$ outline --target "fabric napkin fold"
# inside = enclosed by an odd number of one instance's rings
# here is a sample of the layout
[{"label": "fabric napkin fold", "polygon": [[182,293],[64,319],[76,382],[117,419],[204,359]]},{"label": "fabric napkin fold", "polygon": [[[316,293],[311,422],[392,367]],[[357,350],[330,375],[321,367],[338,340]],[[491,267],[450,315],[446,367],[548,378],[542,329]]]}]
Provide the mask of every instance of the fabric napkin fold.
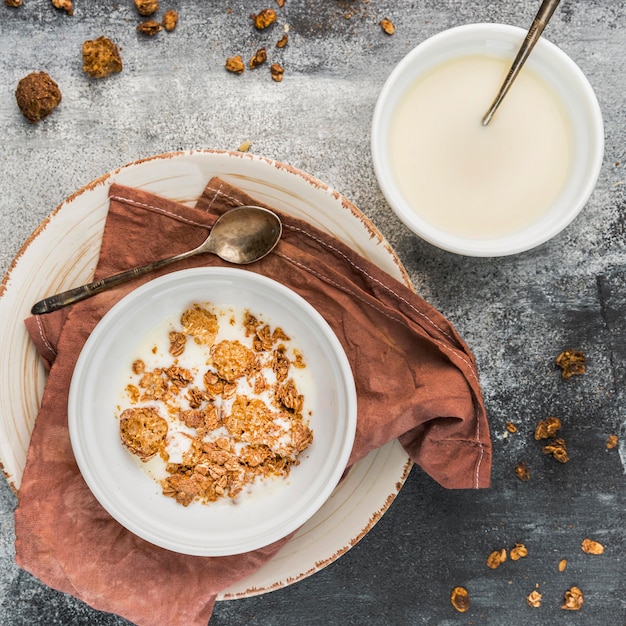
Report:
[{"label": "fabric napkin fold", "polygon": [[[274,278],[306,298],[330,324],[345,349],[353,370],[358,396],[358,427],[349,465],[397,437],[411,458],[446,488],[481,488],[490,485],[491,441],[474,358],[451,324],[422,298],[338,240],[307,223],[277,211],[283,222],[283,237],[272,254],[244,269]],[[19,565],[52,587],[74,595],[95,608],[120,615],[141,626],[207,626],[217,593],[256,570],[274,556],[289,538],[253,552],[230,557],[198,557],[179,554],[156,547],[125,530],[102,509],[82,479],[72,453],[67,426],[67,399],[73,369],[84,342],[103,315],[121,298],[141,284],[158,276],[158,272],[51,314],[30,317],[24,322],[50,374],[33,431],[16,514],[16,559]],[[217,216],[235,206],[260,203],[222,179],[212,178],[193,208],[144,191],[113,184],[108,192],[110,202],[95,278],[101,278],[131,267],[189,250],[204,241]],[[160,274],[196,266],[229,266],[215,255],[200,255],[161,270]]]}]

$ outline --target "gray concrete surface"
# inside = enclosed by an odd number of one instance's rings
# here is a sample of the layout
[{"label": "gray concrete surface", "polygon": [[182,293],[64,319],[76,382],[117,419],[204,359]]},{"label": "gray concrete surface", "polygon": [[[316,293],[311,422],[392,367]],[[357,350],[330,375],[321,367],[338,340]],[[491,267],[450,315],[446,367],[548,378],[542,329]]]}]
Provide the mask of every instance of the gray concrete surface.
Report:
[{"label": "gray concrete surface", "polygon": [[[260,597],[217,603],[211,626],[334,624],[512,625],[573,624],[620,626],[626,625],[626,371],[626,245],[625,239],[626,185],[626,7],[621,0],[563,0],[545,34],[577,62],[596,91],[606,123],[606,153],[597,187],[581,215],[560,236],[531,252],[500,259],[470,259],[439,251],[412,235],[391,212],[376,184],[369,152],[369,125],[377,95],[393,65],[423,39],[448,27],[482,21],[528,26],[540,2],[527,0],[487,2],[464,0],[286,0],[279,23],[289,25],[290,44],[281,54],[286,73],[281,85],[259,70],[234,78],[223,71],[224,59],[237,51],[248,57],[266,37],[251,30],[248,14],[275,3],[214,0],[162,0],[162,7],[180,11],[180,27],[149,40],[135,33],[138,17],[131,1],[76,0],[73,18],[53,9],[48,0],[25,0],[21,8],[0,7],[0,269],[4,273],[24,241],[46,215],[69,194],[105,172],[142,157],[173,150],[199,148],[233,149],[250,139],[253,152],[289,163],[318,177],[347,196],[377,225],[401,257],[417,290],[453,321],[477,357],[494,439],[493,488],[482,492],[446,492],[415,468],[394,504],[370,533],[347,554],[309,579]],[[94,611],[74,598],[50,590],[14,565],[13,515],[17,500],[5,480],[0,479],[0,623],[4,625],[121,626],[125,620]],[[57,81],[64,95],[60,109],[37,127],[24,121],[12,95],[19,79],[32,70],[45,70]],[[121,45],[125,68],[121,74],[95,84],[81,72],[80,43],[105,33]],[[531,437],[535,423],[551,414],[562,417],[572,460],[563,467],[542,456]],[[554,357],[567,346],[586,351],[589,373],[564,385],[554,366]],[[491,549],[525,542],[531,553],[522,566],[490,570],[483,564]],[[454,612],[448,600],[451,588],[460,583],[472,590],[472,610],[462,615]],[[586,602],[579,614],[560,610],[563,591],[573,584],[584,590]],[[589,534],[606,545],[605,555],[593,558],[580,553],[580,540]],[[523,484],[512,472],[520,457],[533,462],[532,482]],[[531,610],[524,599],[538,582],[545,597],[542,607]],[[397,29],[393,38],[382,33],[377,23],[383,16],[392,19]],[[620,435],[619,448],[606,452],[603,444],[611,432]],[[502,436],[509,420],[520,426],[517,436]],[[571,564],[562,575],[554,567],[563,555]]]}]

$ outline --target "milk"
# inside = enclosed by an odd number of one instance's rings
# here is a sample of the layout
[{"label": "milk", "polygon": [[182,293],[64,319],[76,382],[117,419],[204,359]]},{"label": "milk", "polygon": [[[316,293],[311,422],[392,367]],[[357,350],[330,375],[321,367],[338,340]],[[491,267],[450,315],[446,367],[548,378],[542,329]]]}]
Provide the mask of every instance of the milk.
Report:
[{"label": "milk", "polygon": [[502,236],[524,229],[545,214],[563,187],[572,165],[572,130],[565,111],[548,85],[527,67],[523,69],[488,126],[482,126],[482,119],[494,98],[510,66],[511,60],[483,55],[472,55],[451,60],[437,66],[410,86],[397,107],[390,126],[389,147],[390,168],[406,201],[421,217],[433,226],[455,236],[484,239]]}]

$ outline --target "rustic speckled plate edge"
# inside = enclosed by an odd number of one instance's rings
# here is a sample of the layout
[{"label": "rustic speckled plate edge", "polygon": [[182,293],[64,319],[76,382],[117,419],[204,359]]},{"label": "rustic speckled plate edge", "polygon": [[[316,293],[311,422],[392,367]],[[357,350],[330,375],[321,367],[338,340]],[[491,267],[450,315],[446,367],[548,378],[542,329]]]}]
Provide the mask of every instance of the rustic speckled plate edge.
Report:
[{"label": "rustic speckled plate edge", "polygon": [[[347,199],[317,179],[289,165],[248,153],[208,150],[195,150],[157,155],[125,165],[93,181],[70,196],[49,215],[26,241],[12,262],[0,286],[0,341],[4,348],[0,357],[0,464],[9,483],[17,493],[26,461],[29,440],[44,390],[47,375],[22,323],[33,303],[42,297],[88,281],[92,277],[97,260],[108,204],[108,188],[113,182],[144,189],[192,206],[211,176],[220,176],[262,201],[284,212],[301,218],[334,235],[394,277],[411,286],[408,276],[396,254],[371,222]],[[260,594],[289,585],[310,575],[336,560],[365,536],[388,508],[408,476],[412,463],[396,440],[369,455],[354,466],[319,512],[301,528],[281,552],[256,573],[225,590],[217,599],[236,599]]]}]

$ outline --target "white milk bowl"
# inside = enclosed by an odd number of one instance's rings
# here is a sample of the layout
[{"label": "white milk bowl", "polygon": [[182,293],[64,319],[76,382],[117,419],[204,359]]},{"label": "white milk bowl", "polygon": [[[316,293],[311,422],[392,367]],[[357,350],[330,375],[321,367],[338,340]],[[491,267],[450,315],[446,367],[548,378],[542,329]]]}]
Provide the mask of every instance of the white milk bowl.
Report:
[{"label": "white milk bowl", "polygon": [[[400,105],[412,86],[435,69],[455,60],[477,56],[505,59],[508,68],[527,33],[522,28],[499,24],[471,24],[444,31],[424,41],[403,58],[393,70],[382,88],[374,112],[372,124],[371,147],[374,170],[381,190],[390,206],[409,229],[428,242],[444,250],[468,256],[488,257],[515,254],[538,246],[556,235],[572,222],[585,205],[595,186],[603,159],[604,135],[601,111],[592,88],[581,70],[564,52],[544,38],[540,38],[523,69],[531,72],[549,88],[570,129],[571,154],[564,155],[571,161],[565,180],[553,202],[533,221],[509,232],[479,236],[449,231],[425,217],[423,208],[410,201],[399,185],[392,158],[390,136]],[[508,97],[517,86],[514,82]],[[537,150],[543,149],[539,140]],[[507,104],[505,98],[500,110]]]}]

